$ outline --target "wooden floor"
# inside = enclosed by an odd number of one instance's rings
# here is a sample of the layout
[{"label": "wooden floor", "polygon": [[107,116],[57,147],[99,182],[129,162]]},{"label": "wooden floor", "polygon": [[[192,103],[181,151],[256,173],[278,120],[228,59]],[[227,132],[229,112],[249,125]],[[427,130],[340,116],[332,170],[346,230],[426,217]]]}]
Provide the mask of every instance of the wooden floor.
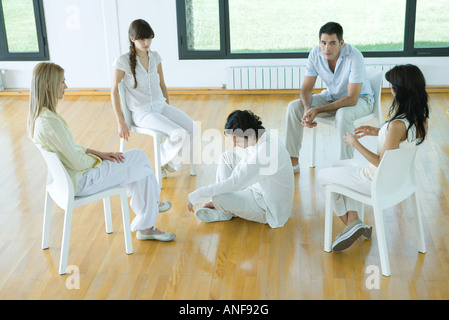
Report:
[{"label": "wooden floor", "polygon": [[[301,173],[295,176],[296,188],[292,216],[283,229],[271,229],[266,225],[235,219],[225,222],[209,224],[199,222],[187,209],[187,193],[214,180],[215,163],[197,165],[198,176],[193,177],[188,174],[188,164],[163,182],[162,199],[172,201],[173,209],[159,216],[157,226],[163,230],[177,233],[176,241],[168,243],[139,241],[133,236],[133,255],[125,255],[119,200],[112,199],[114,233],[106,235],[101,202],[75,209],[73,221],[69,261],[79,271],[62,276],[58,274],[63,211],[54,207],[49,250],[40,249],[46,173],[46,166],[38,151],[26,136],[27,96],[0,96],[0,299],[257,299],[449,299],[449,113],[449,94],[431,94],[432,113],[428,140],[420,149],[417,160],[417,173],[428,252],[420,255],[415,248],[413,222],[407,201],[385,212],[392,277],[380,277],[378,289],[368,285],[377,283],[375,276],[380,264],[375,233],[370,241],[359,240],[347,251],[340,253],[323,252],[324,200],[315,180],[317,170],[330,166],[337,157],[333,128],[319,127],[317,138],[317,165],[315,169],[308,168],[309,140],[310,132],[306,129],[301,158]],[[285,132],[285,115],[287,103],[297,97],[293,95],[173,95],[170,103],[180,108],[201,124],[202,132],[215,128],[222,132],[226,116],[234,109],[251,109],[262,118],[266,128],[277,129],[282,138]],[[109,96],[67,96],[57,109],[72,129],[78,143],[100,150],[119,150],[119,140]],[[133,133],[127,148],[140,147],[153,159],[151,138]],[[203,135],[202,155],[210,157],[209,140]],[[373,224],[372,208],[366,208],[366,224]],[[383,95],[384,117],[391,100],[391,96]],[[334,218],[334,236],[343,229],[341,222]],[[79,290],[72,287],[79,282]]]}]

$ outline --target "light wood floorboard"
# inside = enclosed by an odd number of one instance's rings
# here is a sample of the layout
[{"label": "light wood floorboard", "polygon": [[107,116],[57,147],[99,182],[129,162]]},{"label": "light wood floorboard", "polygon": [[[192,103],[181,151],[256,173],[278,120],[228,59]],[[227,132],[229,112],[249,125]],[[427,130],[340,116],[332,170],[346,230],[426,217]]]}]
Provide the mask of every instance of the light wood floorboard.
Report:
[{"label": "light wood floorboard", "polygon": [[[449,94],[431,94],[432,113],[428,141],[421,147],[417,160],[417,178],[419,182],[419,198],[423,212],[427,254],[419,254],[415,248],[413,220],[408,201],[385,211],[385,217],[392,276],[380,278],[380,289],[369,289],[366,285],[368,265],[380,266],[376,236],[369,241],[358,240],[348,251],[336,254],[323,252],[324,198],[315,180],[319,169],[331,166],[337,155],[334,129],[320,125],[317,134],[317,165],[315,169],[308,168],[310,130],[306,130],[301,157],[301,173],[295,176],[295,195],[292,216],[283,229],[271,229],[266,225],[235,219],[226,222],[209,224],[199,222],[187,209],[187,194],[201,186],[214,181],[216,164],[212,161],[197,166],[197,177],[188,175],[188,165],[163,181],[162,200],[171,200],[174,208],[158,217],[157,226],[163,230],[177,233],[176,241],[168,243],[138,241],[133,234],[133,255],[125,255],[119,200],[112,199],[114,233],[106,235],[101,202],[74,209],[69,264],[79,267],[81,288],[69,290],[66,285],[71,275],[59,276],[58,271],[63,214],[60,208],[53,208],[49,250],[40,249],[46,173],[46,165],[38,151],[26,136],[28,96],[0,96],[0,299],[286,299],[449,299],[449,167]],[[180,108],[201,124],[204,141],[201,146],[203,158],[211,157],[210,143],[205,134],[215,128],[221,133],[227,115],[234,109],[251,109],[261,117],[266,128],[275,129],[284,137],[286,105],[298,95],[177,95],[171,97],[171,103]],[[74,132],[77,143],[100,150],[119,150],[119,140],[109,96],[66,96],[57,109]],[[127,148],[141,148],[153,160],[152,141],[148,136],[132,134]],[[383,113],[386,118],[391,96],[383,95]],[[366,224],[373,224],[372,207],[366,209]],[[342,228],[341,222],[334,218],[333,227],[334,237]]]}]

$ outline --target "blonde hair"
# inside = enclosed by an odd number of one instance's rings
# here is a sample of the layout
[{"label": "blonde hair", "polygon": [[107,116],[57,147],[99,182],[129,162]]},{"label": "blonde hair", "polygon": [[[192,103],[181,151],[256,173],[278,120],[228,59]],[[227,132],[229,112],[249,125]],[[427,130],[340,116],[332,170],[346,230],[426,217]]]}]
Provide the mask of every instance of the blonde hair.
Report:
[{"label": "blonde hair", "polygon": [[30,92],[29,110],[27,126],[28,136],[32,139],[34,135],[34,128],[35,122],[41,111],[44,107],[55,113],[58,101],[60,86],[64,76],[64,69],[56,64],[48,62],[43,62],[36,65],[33,71]]}]

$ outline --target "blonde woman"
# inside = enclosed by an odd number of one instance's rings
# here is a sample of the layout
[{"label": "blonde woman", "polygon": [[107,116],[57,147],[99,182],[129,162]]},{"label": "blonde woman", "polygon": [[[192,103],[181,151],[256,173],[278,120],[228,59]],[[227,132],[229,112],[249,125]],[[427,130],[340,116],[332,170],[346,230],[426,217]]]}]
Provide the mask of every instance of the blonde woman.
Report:
[{"label": "blonde woman", "polygon": [[[118,85],[122,80],[127,94],[126,99],[127,106],[131,111],[133,122],[138,126],[161,131],[169,137],[161,144],[161,161],[162,169],[172,172],[180,169],[184,160],[183,150],[189,150],[186,146],[190,141],[190,136],[198,131],[196,124],[188,115],[181,110],[170,105],[167,89],[164,80],[160,55],[155,51],[149,50],[155,32],[146,21],[139,19],[132,22],[128,31],[130,46],[129,52],[118,57],[114,63],[114,73],[111,94],[112,105],[117,119],[119,137],[129,140],[130,132],[121,113]],[[167,175],[165,170],[162,175]]]},{"label": "blonde woman", "polygon": [[56,111],[58,100],[63,98],[66,87],[64,71],[61,67],[53,63],[44,62],[37,64],[33,71],[30,95],[30,100],[28,120],[28,134],[35,144],[42,149],[56,153],[63,164],[72,180],[76,195],[81,196],[89,195],[119,184],[125,186],[131,198],[130,205],[136,215],[131,224],[131,231],[137,231],[136,237],[141,240],[150,240],[169,241],[175,238],[175,234],[162,232],[155,225],[159,212],[167,210],[172,206],[169,202],[158,202],[160,190],[151,165],[143,151],[135,149],[123,153],[117,152],[103,152],[87,148],[75,143],[74,136],[64,119]]}]

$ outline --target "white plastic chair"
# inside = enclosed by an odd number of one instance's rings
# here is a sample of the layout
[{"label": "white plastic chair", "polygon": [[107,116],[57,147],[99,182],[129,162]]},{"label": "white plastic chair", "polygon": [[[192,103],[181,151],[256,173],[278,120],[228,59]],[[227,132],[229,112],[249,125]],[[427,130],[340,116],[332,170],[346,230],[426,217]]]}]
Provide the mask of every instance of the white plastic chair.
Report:
[{"label": "white plastic chair", "polygon": [[[153,137],[154,141],[154,168],[156,177],[159,184],[160,188],[162,188],[161,170],[161,162],[160,147],[162,140],[166,135],[159,131],[151,129],[136,126],[133,122],[131,112],[127,106],[126,101],[126,91],[123,82],[118,83],[119,96],[120,94],[121,109],[126,123],[129,129],[133,132],[149,135]],[[193,135],[190,135],[190,175],[194,176],[196,175],[193,156]],[[120,151],[123,152],[126,147],[126,140],[122,138],[120,140]]]},{"label": "white plastic chair", "polygon": [[[379,127],[382,123],[381,96],[382,75],[382,71],[372,68],[368,68],[366,72],[367,77],[369,80],[372,88],[374,92],[374,101],[373,112],[370,114],[360,118],[353,122],[356,126],[361,123],[369,120],[375,118],[377,121]],[[315,167],[316,153],[316,127],[312,128],[311,141],[312,149],[310,157],[310,167]],[[316,122],[332,126],[336,126],[335,120],[335,116],[322,116],[318,115],[315,119]]]},{"label": "white plastic chair", "polygon": [[385,276],[390,276],[390,270],[387,246],[383,216],[383,210],[396,205],[406,199],[411,198],[415,218],[416,228],[416,233],[418,241],[418,251],[422,253],[426,252],[423,224],[421,211],[416,193],[415,170],[415,164],[416,154],[418,147],[405,148],[386,151],[377,169],[371,185],[371,196],[366,195],[337,184],[327,185],[326,192],[325,227],[324,238],[324,250],[331,253],[332,237],[332,218],[333,210],[331,200],[333,193],[344,195],[360,202],[361,208],[359,216],[363,222],[364,210],[364,203],[373,206],[375,225],[380,257],[382,273]]},{"label": "white plastic chair", "polygon": [[69,249],[72,219],[73,209],[76,207],[100,200],[103,200],[106,229],[106,233],[113,233],[111,214],[110,196],[119,195],[121,199],[123,225],[125,241],[125,249],[127,254],[133,254],[130,226],[129,210],[127,193],[125,188],[120,186],[109,188],[93,195],[79,197],[75,195],[73,183],[65,168],[56,154],[38,148],[46,162],[48,170],[45,201],[43,227],[42,249],[49,249],[49,238],[51,214],[53,202],[66,211],[65,214],[59,268],[59,274],[66,274]]}]

